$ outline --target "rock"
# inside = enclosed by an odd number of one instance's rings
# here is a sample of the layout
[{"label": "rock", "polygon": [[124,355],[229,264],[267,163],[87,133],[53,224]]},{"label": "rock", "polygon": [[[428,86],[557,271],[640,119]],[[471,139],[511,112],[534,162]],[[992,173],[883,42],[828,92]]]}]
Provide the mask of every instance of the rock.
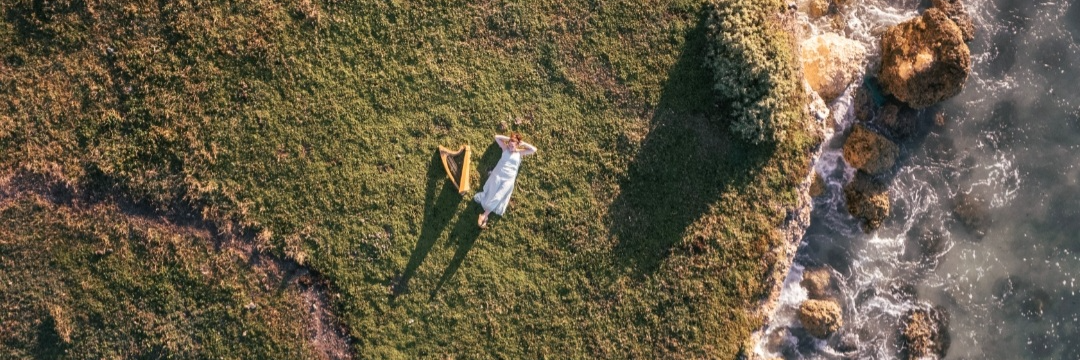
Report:
[{"label": "rock", "polygon": [[872,119],[874,111],[874,103],[869,93],[869,89],[865,86],[861,86],[854,92],[853,102],[854,114],[859,121],[866,122]]},{"label": "rock", "polygon": [[1045,313],[1053,306],[1053,298],[1050,293],[1038,285],[1014,276],[1009,276],[997,280],[994,287],[994,297],[1000,300],[1006,315],[1010,318],[1021,316],[1033,321],[1041,320]]},{"label": "rock", "polygon": [[809,195],[812,197],[816,197],[820,196],[825,193],[826,187],[825,182],[821,175],[815,171],[815,173],[812,179],[809,191]]},{"label": "rock", "polygon": [[809,13],[810,17],[815,19],[823,16],[827,14],[830,6],[828,0],[810,0],[809,5]]},{"label": "rock", "polygon": [[807,300],[802,303],[800,307],[798,316],[804,328],[811,334],[816,337],[824,339],[839,329],[843,325],[841,308],[835,301],[827,300]]},{"label": "rock", "polygon": [[787,327],[781,327],[769,333],[767,337],[766,344],[767,348],[772,352],[779,352],[783,350],[783,348],[789,346],[788,342],[789,330]]},{"label": "rock", "polygon": [[867,55],[867,49],[858,42],[832,33],[827,33],[806,39],[801,45],[801,59],[805,77],[815,91],[827,102],[831,102],[841,95],[851,82],[858,77],[863,68],[863,63]]},{"label": "rock", "polygon": [[957,218],[963,223],[965,227],[980,239],[986,235],[990,222],[989,207],[984,200],[968,193],[959,193],[954,200],[954,206],[953,211]]},{"label": "rock", "polygon": [[915,108],[923,108],[955,95],[961,91],[971,70],[971,60],[970,51],[963,39],[962,32],[953,21],[949,19],[945,13],[935,8],[930,8],[920,17],[909,20],[889,28],[884,33],[881,40],[882,63],[879,77],[884,91]]},{"label": "rock", "polygon": [[887,185],[879,182],[863,172],[857,172],[855,178],[843,188],[849,213],[862,221],[863,229],[868,232],[879,228],[885,218],[890,214],[890,203]]},{"label": "rock", "polygon": [[881,123],[887,126],[891,126],[897,124],[897,119],[899,112],[899,107],[893,104],[889,104],[881,108],[881,112],[880,119]]},{"label": "rock", "polygon": [[843,157],[850,165],[869,174],[875,175],[892,168],[899,154],[899,147],[894,143],[885,137],[875,133],[860,124],[855,124],[851,133],[846,140],[843,146]]},{"label": "rock", "polygon": [[815,120],[821,123],[830,118],[829,116],[831,112],[826,103],[804,78],[803,82],[805,91],[810,95],[811,99],[808,105],[808,110]]},{"label": "rock", "polygon": [[935,114],[934,121],[934,125],[940,128],[945,126],[946,122],[946,118],[943,112],[939,112]]},{"label": "rock", "polygon": [[961,0],[933,0],[932,7],[940,10],[948,16],[948,18],[954,22],[960,30],[964,41],[969,42],[973,40],[975,30],[971,16],[967,13]]},{"label": "rock", "polygon": [[882,106],[879,122],[883,126],[896,136],[900,138],[906,138],[918,132],[919,130],[919,120],[915,111],[901,104],[889,104],[883,107]]},{"label": "rock", "polygon": [[936,264],[937,257],[945,251],[948,245],[947,238],[941,230],[923,224],[919,224],[911,229],[907,234],[908,244],[905,248],[905,259],[913,261],[917,261],[925,265],[932,265]]},{"label": "rock", "polygon": [[1036,287],[1029,290],[1024,299],[1022,299],[1019,307],[1021,315],[1030,320],[1041,320],[1044,314],[1049,308],[1052,303],[1052,299],[1049,293],[1041,288]]},{"label": "rock", "polygon": [[915,284],[905,280],[898,279],[892,281],[889,285],[889,292],[896,298],[905,301],[912,301],[918,298],[918,290]]},{"label": "rock", "polygon": [[803,278],[800,285],[807,290],[808,296],[809,299],[820,300],[829,299],[832,288],[832,283],[831,272],[826,268],[817,268],[819,269],[808,270],[803,273]]},{"label": "rock", "polygon": [[859,338],[856,335],[848,333],[850,334],[844,334],[835,345],[834,347],[838,352],[843,353],[854,353],[858,351]]},{"label": "rock", "polygon": [[941,308],[928,309],[919,309],[908,311],[903,320],[903,328],[901,332],[901,338],[907,359],[918,359],[930,357],[944,358],[950,344],[948,329],[948,314]]}]

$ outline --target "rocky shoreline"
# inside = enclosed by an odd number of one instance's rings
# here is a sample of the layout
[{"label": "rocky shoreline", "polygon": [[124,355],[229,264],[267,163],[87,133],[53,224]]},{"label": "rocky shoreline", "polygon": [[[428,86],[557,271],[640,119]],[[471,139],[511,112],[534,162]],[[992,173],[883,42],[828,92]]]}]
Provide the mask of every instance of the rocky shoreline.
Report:
[{"label": "rocky shoreline", "polygon": [[[810,95],[807,106],[808,116],[814,116],[827,132],[846,137],[843,147],[843,157],[848,166],[855,169],[855,177],[843,188],[848,211],[860,222],[865,232],[875,231],[890,214],[889,183],[899,164],[898,142],[934,126],[941,127],[945,116],[938,113],[931,124],[913,114],[917,110],[929,107],[961,92],[971,70],[970,52],[966,44],[974,38],[974,28],[960,0],[934,0],[932,6],[915,17],[888,28],[880,37],[880,64],[867,64],[868,51],[859,43],[832,32],[812,36],[793,46],[800,50],[805,85]],[[811,170],[798,187],[798,204],[787,212],[787,218],[780,228],[785,238],[784,247],[773,250],[779,261],[770,277],[772,289],[756,310],[765,325],[752,334],[748,350],[772,337],[768,324],[777,307],[780,293],[802,238],[810,224],[814,183],[821,180],[816,170]],[[912,310],[898,326],[902,336],[905,358],[943,357],[948,348],[948,317],[938,309]],[[806,272],[802,285],[812,294],[797,310],[799,322],[814,337],[828,339],[843,325],[841,304],[828,295],[831,269],[814,269],[823,276],[811,280]],[[833,23],[842,18],[836,14],[851,4],[846,0],[808,0],[797,7],[811,18],[833,16]],[[835,100],[850,91],[854,99],[850,108],[835,106]],[[974,201],[959,201],[956,214],[963,219]],[[843,120],[848,111],[854,111],[855,123],[845,129]],[[812,164],[817,164],[823,150],[824,144],[810,153]],[[750,358],[765,356],[747,351]],[[870,69],[878,69],[876,74],[863,74]],[[791,12],[792,22],[797,13]]]}]

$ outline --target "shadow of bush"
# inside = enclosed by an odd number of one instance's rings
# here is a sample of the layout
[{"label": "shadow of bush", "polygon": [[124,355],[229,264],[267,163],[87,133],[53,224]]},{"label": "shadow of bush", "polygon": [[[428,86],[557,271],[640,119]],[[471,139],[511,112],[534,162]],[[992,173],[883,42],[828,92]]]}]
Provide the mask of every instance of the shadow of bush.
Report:
[{"label": "shadow of bush", "polygon": [[672,247],[686,237],[686,229],[704,214],[727,191],[744,187],[774,153],[775,145],[768,143],[755,145],[739,139],[730,131],[731,120],[719,118],[719,114],[728,113],[722,104],[716,105],[711,72],[705,66],[707,47],[706,25],[703,11],[695,28],[688,33],[679,59],[670,72],[651,123],[651,130],[643,142],[620,185],[621,191],[609,209],[611,231],[619,240],[614,250],[621,261],[642,274],[654,272],[668,255]]}]

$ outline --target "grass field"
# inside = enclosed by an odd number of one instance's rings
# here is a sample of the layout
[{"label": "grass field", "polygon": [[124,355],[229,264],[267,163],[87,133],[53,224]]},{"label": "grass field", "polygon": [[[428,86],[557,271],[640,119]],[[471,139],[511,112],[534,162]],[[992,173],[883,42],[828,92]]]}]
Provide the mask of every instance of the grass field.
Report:
[{"label": "grass field", "polygon": [[[21,0],[0,4],[0,76],[0,168],[56,179],[107,203],[128,199],[159,213],[208,220],[224,230],[249,232],[252,246],[307,266],[329,281],[336,313],[350,331],[353,351],[361,358],[709,357],[734,358],[758,320],[749,313],[767,289],[764,278],[776,261],[762,255],[781,241],[775,230],[796,200],[795,185],[809,170],[809,149],[817,143],[813,135],[796,133],[779,143],[752,146],[731,134],[712,93],[712,74],[704,67],[707,43],[703,1],[284,1],[66,1],[44,2]],[[434,155],[436,146],[473,145],[478,188],[499,156],[491,137],[505,128],[522,132],[540,153],[525,159],[508,213],[482,232],[476,227],[477,205],[453,191]],[[80,257],[91,256],[78,227],[59,227],[47,236]],[[63,223],[77,221],[50,206],[18,205],[17,216]],[[125,330],[75,339],[112,347],[114,336],[136,342],[160,341],[158,333],[126,335]],[[37,248],[0,243],[0,255],[46,258],[60,256],[49,248]],[[265,331],[284,343],[291,339],[291,321],[261,319]],[[57,341],[22,331],[0,333],[5,345]],[[63,309],[79,326],[112,327],[86,321],[94,309],[73,305]],[[5,297],[44,291],[46,283],[3,289]],[[235,340],[239,356],[260,353],[263,343]],[[244,276],[230,276],[215,285],[237,290],[251,285]],[[41,270],[79,281],[72,267],[48,266]],[[304,357],[300,340],[276,355]],[[169,282],[131,267],[137,280]],[[197,320],[185,318],[173,322],[203,332]],[[179,296],[200,297],[200,288],[180,287]],[[203,245],[181,242],[179,249],[201,249]],[[182,308],[202,307],[206,303],[178,302]],[[274,308],[289,309],[287,296]]]}]

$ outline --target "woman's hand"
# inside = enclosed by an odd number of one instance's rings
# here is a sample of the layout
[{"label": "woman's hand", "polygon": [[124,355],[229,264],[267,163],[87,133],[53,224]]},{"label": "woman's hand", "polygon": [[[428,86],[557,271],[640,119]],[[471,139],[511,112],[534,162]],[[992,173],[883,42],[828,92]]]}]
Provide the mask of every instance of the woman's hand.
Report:
[{"label": "woman's hand", "polygon": [[495,140],[501,149],[508,150],[512,150],[509,146],[509,137],[507,136],[496,134],[495,136]]}]

